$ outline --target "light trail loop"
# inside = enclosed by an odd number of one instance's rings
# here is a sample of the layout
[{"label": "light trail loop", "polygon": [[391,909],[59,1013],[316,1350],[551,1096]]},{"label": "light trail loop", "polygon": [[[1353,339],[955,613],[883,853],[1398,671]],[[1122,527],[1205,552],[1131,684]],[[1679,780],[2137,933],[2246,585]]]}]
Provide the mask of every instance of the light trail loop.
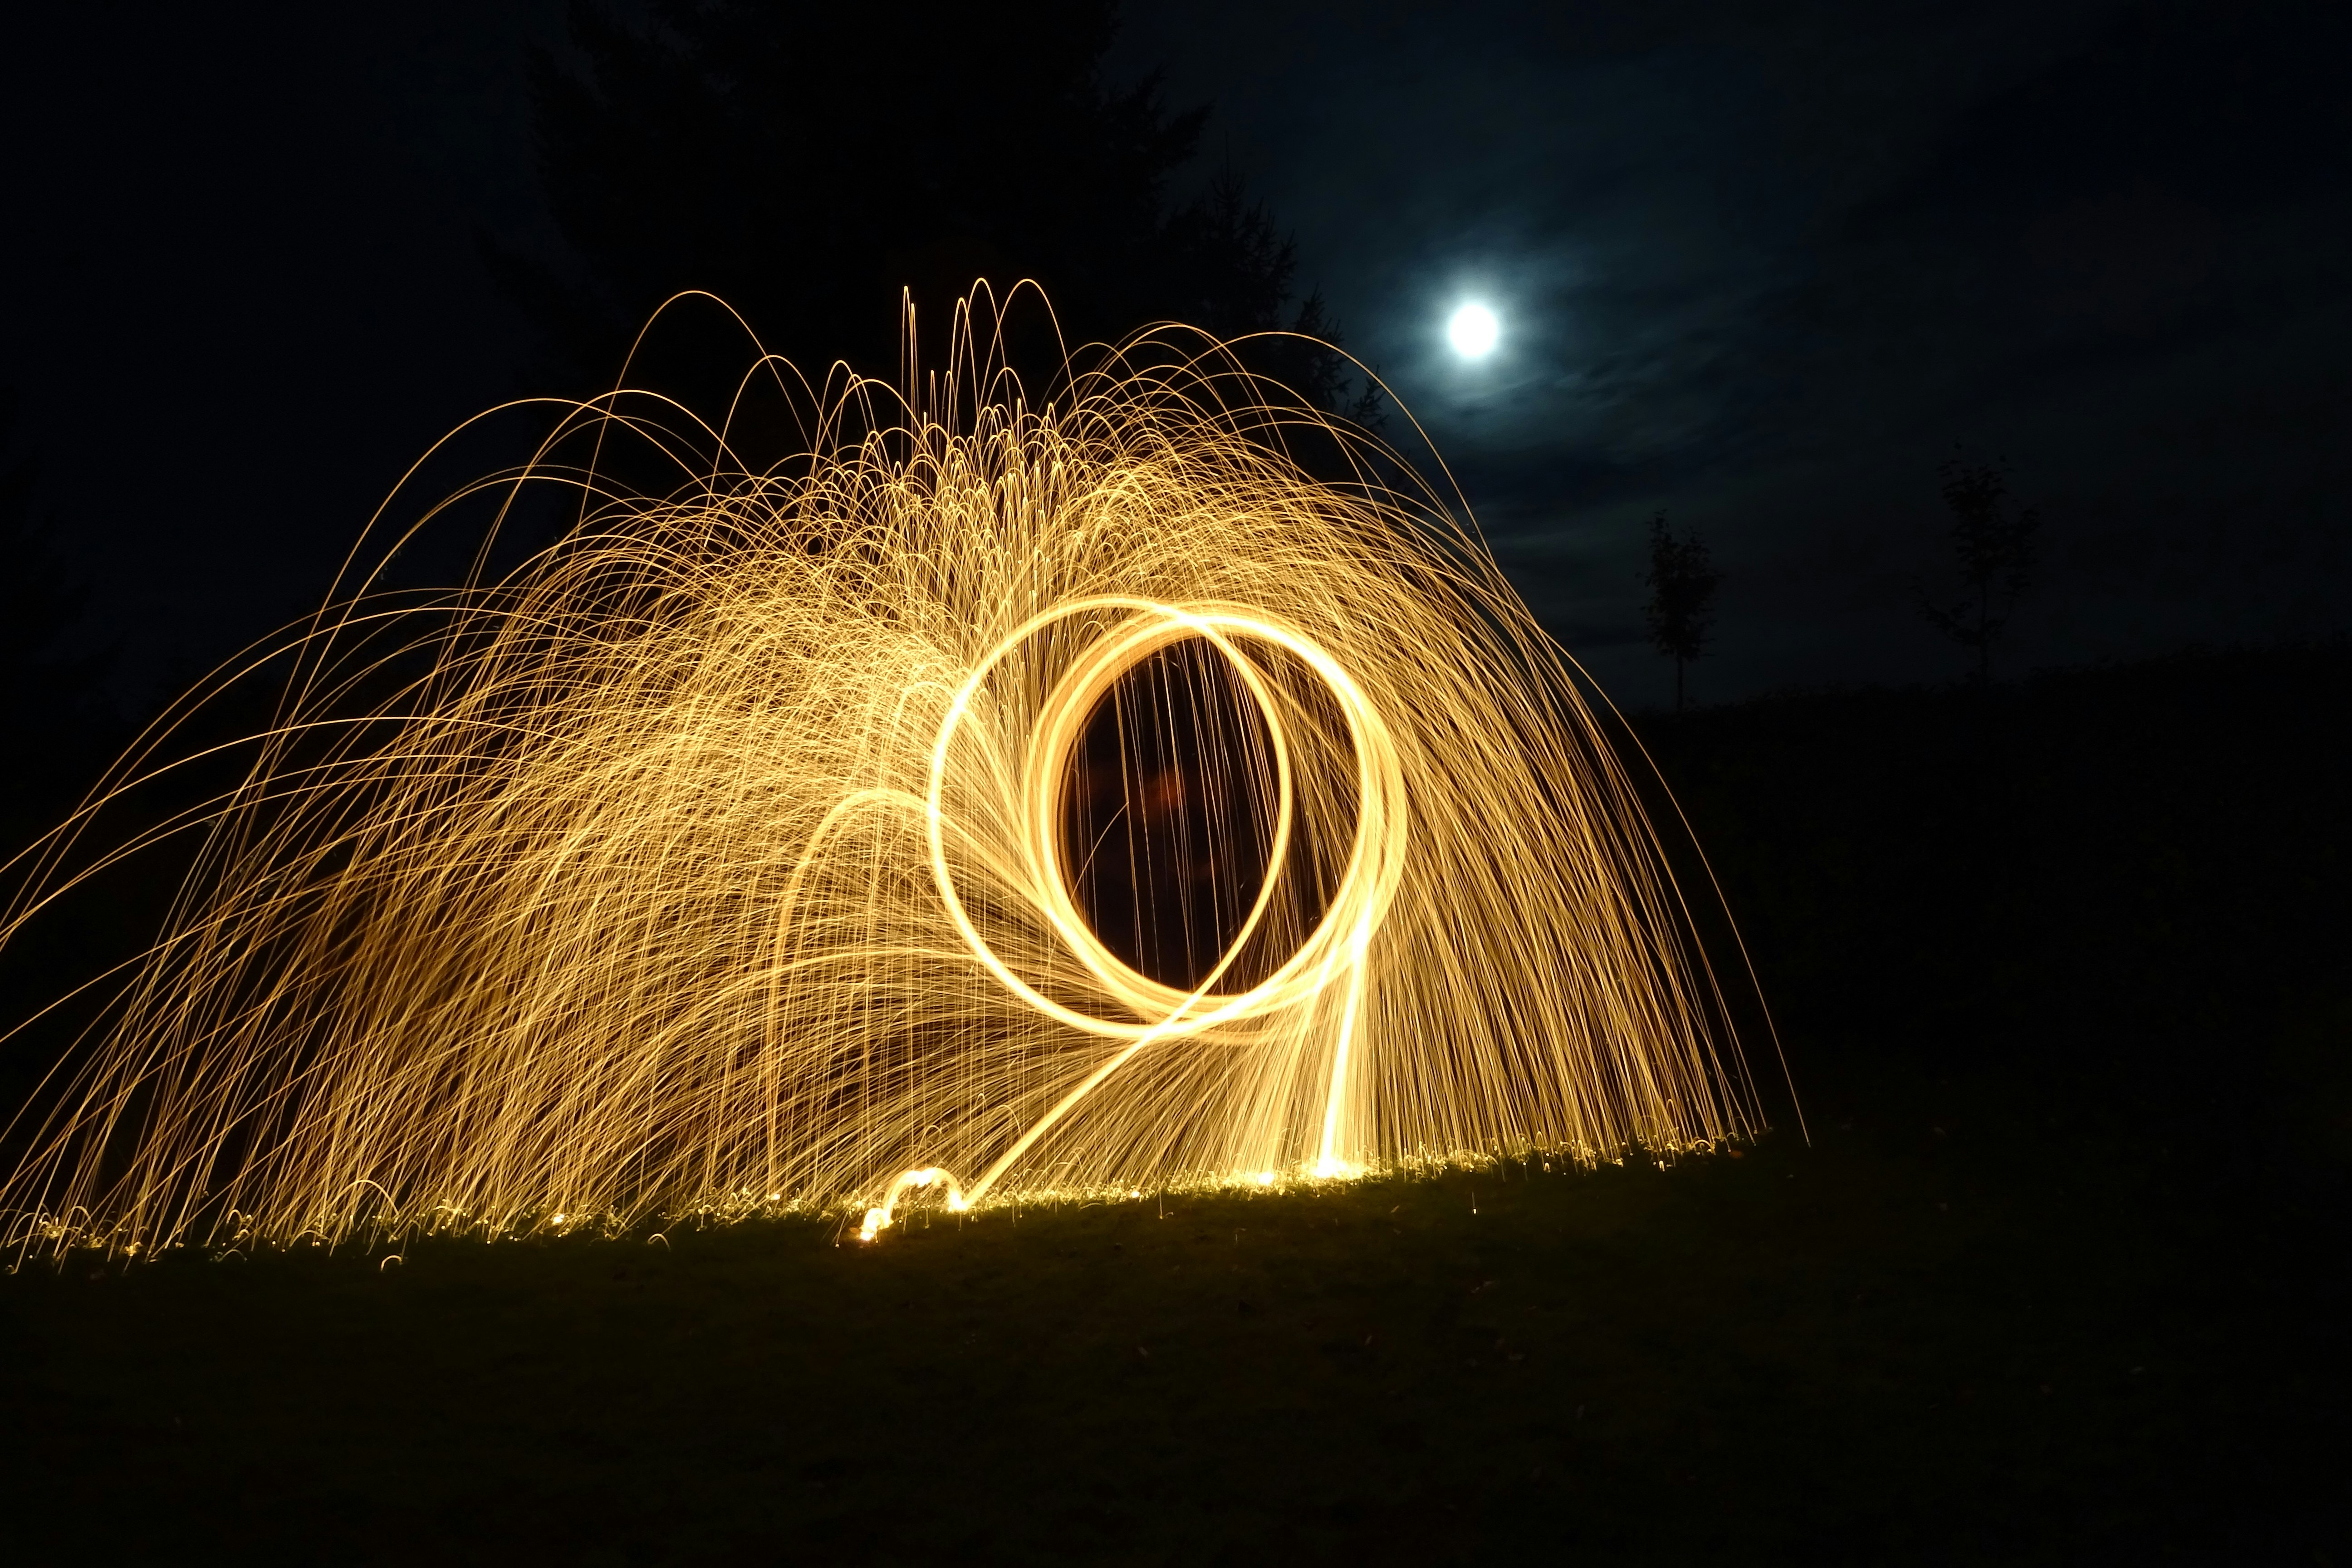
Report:
[{"label": "light trail loop", "polygon": [[[959,689],[933,743],[925,809],[931,872],[944,907],[972,955],[1007,989],[1046,1017],[1122,1045],[1020,1135],[967,1191],[955,1189],[950,1207],[975,1205],[1038,1140],[1148,1045],[1286,1012],[1307,1012],[1335,982],[1349,988],[1336,1029],[1315,1173],[1335,1175],[1354,1168],[1346,1157],[1348,1081],[1367,949],[1394,895],[1407,853],[1408,822],[1395,747],[1387,724],[1357,681],[1315,641],[1278,618],[1223,605],[1184,605],[1109,595],[1078,599],[1030,617],[999,641]],[[1192,637],[1208,642],[1228,663],[1268,729],[1277,793],[1266,876],[1250,911],[1204,980],[1187,991],[1141,973],[1109,950],[1079,909],[1059,848],[1071,757],[1094,710],[1119,679],[1154,654]],[[1053,999],[1020,977],[987,942],[959,893],[950,863],[947,795],[952,752],[994,675],[1034,638],[1069,621],[1097,616],[1122,617],[1076,658],[1042,704],[1021,757],[1018,861],[1026,875],[1019,890],[1130,1019],[1099,1017]],[[1356,763],[1356,827],[1343,870],[1316,927],[1271,975],[1239,994],[1214,993],[1265,917],[1286,869],[1297,807],[1297,747],[1265,676],[1236,640],[1262,642],[1292,655],[1321,680],[1344,721]],[[888,1226],[898,1197],[946,1173],[931,1167],[900,1173],[864,1219],[862,1240]]]}]

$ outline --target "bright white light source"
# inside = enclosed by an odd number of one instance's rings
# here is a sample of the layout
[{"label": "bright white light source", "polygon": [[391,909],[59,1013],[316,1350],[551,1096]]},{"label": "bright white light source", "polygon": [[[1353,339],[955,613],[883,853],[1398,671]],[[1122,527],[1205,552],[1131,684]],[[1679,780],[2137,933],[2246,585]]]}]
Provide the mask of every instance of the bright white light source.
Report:
[{"label": "bright white light source", "polygon": [[1450,319],[1447,331],[1452,346],[1464,357],[1474,359],[1485,356],[1496,347],[1499,332],[1499,323],[1492,311],[1483,305],[1473,303],[1461,306]]}]

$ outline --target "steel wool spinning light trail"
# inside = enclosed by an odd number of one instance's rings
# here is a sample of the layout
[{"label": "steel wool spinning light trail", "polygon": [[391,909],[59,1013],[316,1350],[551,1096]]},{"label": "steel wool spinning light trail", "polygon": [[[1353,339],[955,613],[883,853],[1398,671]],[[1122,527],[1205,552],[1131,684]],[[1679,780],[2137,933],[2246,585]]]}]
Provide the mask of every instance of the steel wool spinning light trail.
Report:
[{"label": "steel wool spinning light trail", "polygon": [[[191,819],[205,845],[163,935],[18,1131],[4,1200],[16,1252],[537,1228],[795,1207],[862,1213],[869,1239],[907,1203],[1343,1173],[1397,1161],[1543,1150],[1584,1162],[1749,1136],[1759,1122],[1716,990],[1646,818],[1550,641],[1444,507],[1373,478],[1400,471],[1360,431],[1265,398],[1219,353],[1116,358],[1041,411],[968,352],[920,396],[859,384],[822,401],[810,457],[754,475],[715,461],[676,493],[648,500],[546,450],[499,487],[579,486],[580,524],[522,567],[419,609],[370,590],[341,591],[291,647],[299,667],[243,783]],[[135,758],[49,841],[0,939],[58,895],[64,847],[146,766]],[[663,448],[648,400],[618,395],[573,410],[562,438],[643,438]],[[1289,455],[1308,436],[1351,460],[1318,479]]]}]

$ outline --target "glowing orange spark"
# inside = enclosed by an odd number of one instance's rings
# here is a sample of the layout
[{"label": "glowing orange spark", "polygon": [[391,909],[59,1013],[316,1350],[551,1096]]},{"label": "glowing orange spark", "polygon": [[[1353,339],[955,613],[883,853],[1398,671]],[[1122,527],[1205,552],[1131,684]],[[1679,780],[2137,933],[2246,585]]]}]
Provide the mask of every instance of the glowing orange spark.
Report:
[{"label": "glowing orange spark", "polygon": [[[856,383],[826,405],[808,458],[760,474],[714,463],[675,496],[647,500],[547,458],[502,483],[578,485],[582,524],[501,581],[468,584],[422,624],[367,589],[339,595],[293,645],[300,664],[248,777],[205,815],[205,848],[166,931],[42,1110],[0,1197],[18,1252],[93,1243],[127,1252],[197,1240],[521,1230],[794,1206],[850,1213],[872,1241],[904,1204],[1093,1189],[1132,1195],[1176,1181],[1346,1176],[1392,1161],[1547,1150],[1583,1163],[1748,1135],[1759,1122],[1717,994],[1635,793],[1575,690],[1569,664],[1444,505],[1378,481],[1397,465],[1362,432],[1260,397],[1212,355],[1148,372],[1116,359],[1041,412],[966,354],[924,401],[852,433],[881,392]],[[1244,709],[1208,754],[1129,785],[1125,833],[1186,834],[1181,857],[1237,915],[1196,970],[1173,979],[1106,942],[1079,889],[1116,862],[1073,831],[1086,739],[1146,669],[1193,670]],[[137,759],[42,849],[0,941],[62,891],[54,852],[137,777]],[[621,394],[579,408],[560,437],[655,431],[644,400]],[[430,668],[387,700],[355,696],[398,647],[430,652]],[[1356,462],[1348,483],[1316,479],[1284,452],[1309,436]]]}]

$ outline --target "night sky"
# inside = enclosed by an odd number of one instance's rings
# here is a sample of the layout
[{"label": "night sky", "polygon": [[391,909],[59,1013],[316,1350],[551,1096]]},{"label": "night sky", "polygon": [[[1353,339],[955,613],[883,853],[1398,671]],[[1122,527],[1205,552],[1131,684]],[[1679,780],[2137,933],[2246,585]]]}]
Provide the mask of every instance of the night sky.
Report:
[{"label": "night sky", "polygon": [[[1631,706],[1666,700],[1673,678],[1641,627],[1643,529],[1656,510],[1706,536],[1727,572],[1716,650],[1694,670],[1694,697],[1717,701],[1794,684],[1956,680],[1968,659],[1918,619],[1910,586],[1942,548],[1936,466],[1952,453],[2008,459],[2016,492],[2044,515],[2044,564],[1996,672],[2131,658],[2183,646],[2336,635],[2352,626],[2347,270],[2352,247],[2352,14],[2333,5],[1133,5],[1113,75],[1164,66],[1171,101],[1213,108],[1193,180],[1227,164],[1268,201],[1346,335],[1429,432],[1517,584],[1566,646]],[[533,180],[523,47],[561,37],[560,6],[415,4],[386,8],[86,6],[15,21],[0,62],[7,299],[0,380],[18,392],[64,541],[92,587],[84,639],[121,646],[121,689],[134,704],[315,602],[366,514],[424,446],[466,415],[520,390],[525,332],[491,290],[472,237],[542,245],[550,233]],[[1447,313],[1475,300],[1501,321],[1500,347],[1472,363],[1445,344]]]}]

